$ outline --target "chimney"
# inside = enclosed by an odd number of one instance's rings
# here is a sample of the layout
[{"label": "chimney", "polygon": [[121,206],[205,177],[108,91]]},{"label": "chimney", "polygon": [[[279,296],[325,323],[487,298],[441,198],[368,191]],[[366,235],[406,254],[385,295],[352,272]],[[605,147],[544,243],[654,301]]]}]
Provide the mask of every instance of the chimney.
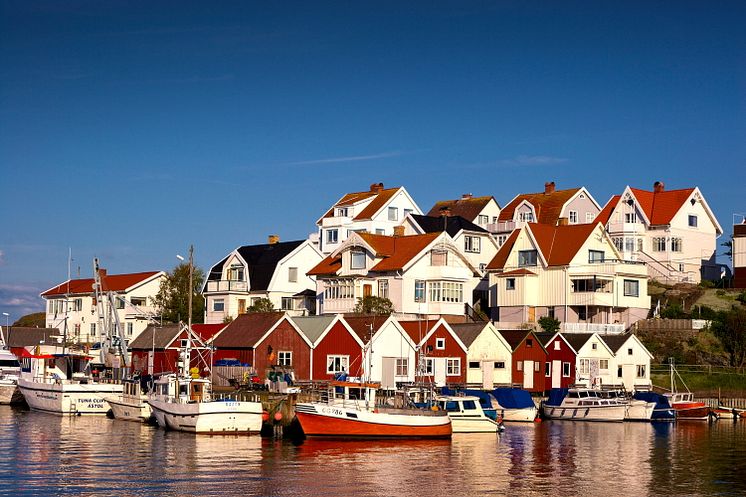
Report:
[{"label": "chimney", "polygon": [[552,182],[545,182],[545,187],[544,194],[547,195],[551,194],[555,192],[555,184],[552,180]]},{"label": "chimney", "polygon": [[399,225],[394,227],[394,232],[393,236],[396,237],[403,237],[405,234],[405,228],[403,225]]},{"label": "chimney", "polygon": [[560,226],[565,226],[569,225],[569,218],[567,217],[559,217],[558,220],[557,225]]},{"label": "chimney", "polygon": [[384,187],[383,183],[374,183],[370,185],[370,191],[377,194],[381,192],[384,188]]},{"label": "chimney", "polygon": [[451,213],[450,207],[446,206],[439,208],[440,216],[443,217],[448,217],[452,214]]},{"label": "chimney", "polygon": [[660,181],[656,181],[653,186],[653,192],[656,193],[660,193],[664,191],[665,187],[664,183]]},{"label": "chimney", "polygon": [[270,244],[270,245],[279,243],[280,239],[279,235],[273,234],[272,234],[268,236],[268,244]]},{"label": "chimney", "polygon": [[467,200],[472,198],[472,193],[464,193],[466,194],[462,194],[462,200]]}]

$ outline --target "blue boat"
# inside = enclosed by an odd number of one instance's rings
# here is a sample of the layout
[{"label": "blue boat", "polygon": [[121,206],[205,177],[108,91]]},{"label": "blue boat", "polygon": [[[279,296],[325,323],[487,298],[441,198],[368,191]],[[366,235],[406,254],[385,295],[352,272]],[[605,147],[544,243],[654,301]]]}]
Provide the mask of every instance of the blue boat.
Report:
[{"label": "blue boat", "polygon": [[668,397],[664,396],[664,395],[649,391],[639,391],[634,393],[633,398],[649,402],[655,402],[656,404],[652,416],[651,421],[675,421],[676,418],[675,411],[671,405],[670,405]]}]

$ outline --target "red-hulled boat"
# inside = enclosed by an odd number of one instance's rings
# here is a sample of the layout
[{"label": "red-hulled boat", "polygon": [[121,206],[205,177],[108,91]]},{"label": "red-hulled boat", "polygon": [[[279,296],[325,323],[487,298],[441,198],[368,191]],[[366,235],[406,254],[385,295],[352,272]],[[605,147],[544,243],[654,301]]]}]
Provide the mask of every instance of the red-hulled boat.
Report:
[{"label": "red-hulled boat", "polygon": [[295,406],[296,416],[305,435],[309,437],[362,438],[450,438],[452,433],[451,421],[446,412],[412,408],[392,408],[377,405],[375,397],[379,384],[347,381],[332,381],[318,402],[299,403]]},{"label": "red-hulled boat", "polygon": [[[681,377],[675,369],[671,362],[670,367],[671,392],[664,395],[669,398],[669,402],[671,406],[675,411],[677,420],[709,420],[710,410],[708,405],[703,402],[695,401],[691,393]],[[674,375],[678,377],[687,392],[678,392],[676,389],[676,383]]]}]

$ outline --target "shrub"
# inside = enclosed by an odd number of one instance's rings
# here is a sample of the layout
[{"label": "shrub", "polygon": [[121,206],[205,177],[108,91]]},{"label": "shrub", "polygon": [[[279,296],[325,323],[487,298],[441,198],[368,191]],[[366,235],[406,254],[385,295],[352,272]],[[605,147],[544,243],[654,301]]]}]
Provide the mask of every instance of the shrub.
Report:
[{"label": "shrub", "polygon": [[538,323],[544,331],[550,333],[554,333],[559,330],[561,322],[555,318],[549,316],[545,316],[538,319]]}]

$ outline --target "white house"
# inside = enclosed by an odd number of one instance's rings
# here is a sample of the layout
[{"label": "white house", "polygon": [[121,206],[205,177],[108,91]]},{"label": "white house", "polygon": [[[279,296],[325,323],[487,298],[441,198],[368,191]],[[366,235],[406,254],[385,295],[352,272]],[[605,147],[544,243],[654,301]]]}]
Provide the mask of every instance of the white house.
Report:
[{"label": "white house", "polygon": [[641,190],[627,186],[622,194],[613,196],[598,216],[598,221],[604,224],[618,250],[625,259],[646,261],[650,278],[667,283],[688,282],[697,283],[704,279],[720,279],[721,267],[716,262],[717,239],[723,231],[698,187],[666,191],[663,182],[654,182],[653,191]]},{"label": "white house", "polygon": [[234,318],[243,313],[260,298],[270,299],[275,309],[286,311],[289,315],[309,315],[315,313],[315,291],[316,283],[313,277],[307,275],[308,271],[322,260],[323,256],[313,244],[307,240],[280,242],[276,235],[271,235],[267,244],[241,246],[235,249],[211,268],[203,287],[202,292],[206,300],[205,311],[205,323],[222,323],[228,318]]},{"label": "white house", "polygon": [[477,385],[482,389],[490,390],[497,386],[510,386],[512,382],[512,370],[511,366],[512,350],[510,345],[491,323],[463,323],[451,324],[451,327],[467,348],[467,358],[466,383],[470,385]]},{"label": "white house", "polygon": [[563,337],[576,353],[576,370],[575,383],[587,387],[599,387],[617,384],[614,357],[614,352],[598,333],[562,333]]},{"label": "white house", "polygon": [[[95,300],[94,289],[94,278],[68,280],[39,294],[46,302],[46,328],[59,328],[61,333],[66,334],[69,343],[92,343],[98,340],[100,318]],[[126,341],[130,342],[140,334],[156,316],[156,310],[151,301],[159,291],[161,282],[166,278],[166,272],[158,271],[109,275],[105,269],[100,269],[102,290],[114,292],[117,312]]]},{"label": "white house", "polygon": [[652,355],[636,335],[632,334],[624,335],[602,335],[601,337],[614,353],[614,359],[611,368],[615,376],[615,384],[622,384],[627,391],[642,390],[649,390],[652,386],[650,375],[650,366]]},{"label": "white house", "polygon": [[333,252],[354,232],[363,232],[382,235],[392,235],[395,226],[399,225],[408,214],[423,214],[404,187],[390,188],[386,189],[382,183],[373,183],[368,191],[348,193],[342,196],[316,223],[318,227],[317,240],[319,250],[324,254],[329,254]]},{"label": "white house", "polygon": [[647,271],[644,263],[621,260],[620,256],[601,224],[553,225],[530,223],[511,234],[487,267],[490,274],[490,302],[493,320],[504,322],[535,322],[543,316],[550,316],[562,321],[565,331],[595,331],[600,330],[622,332],[636,321],[647,317],[650,307],[650,298],[647,292]]},{"label": "white house", "polygon": [[331,254],[308,273],[317,278],[318,314],[345,313],[353,311],[358,299],[368,296],[388,298],[393,304],[396,313],[414,315],[465,315],[465,304],[472,304],[473,292],[480,280],[480,273],[468,260],[446,232],[403,236],[404,227],[399,226],[395,237],[365,233],[354,233]]}]

